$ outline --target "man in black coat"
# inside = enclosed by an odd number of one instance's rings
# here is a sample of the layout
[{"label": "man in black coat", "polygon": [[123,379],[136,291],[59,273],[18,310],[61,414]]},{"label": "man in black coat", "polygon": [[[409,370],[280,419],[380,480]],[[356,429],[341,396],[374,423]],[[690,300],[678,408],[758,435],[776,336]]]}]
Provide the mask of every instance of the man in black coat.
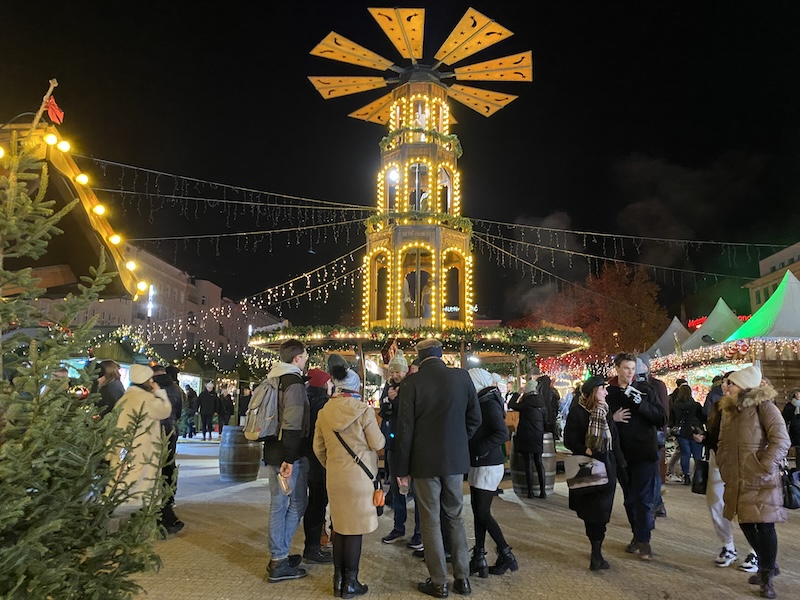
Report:
[{"label": "man in black coat", "polygon": [[620,443],[627,465],[626,469],[620,469],[618,477],[624,496],[624,504],[634,537],[625,551],[637,554],[644,560],[650,560],[652,556],[650,544],[651,532],[654,527],[654,494],[660,454],[656,430],[665,426],[667,418],[656,391],[646,380],[636,377],[636,356],[628,353],[619,353],[614,359],[617,375],[609,383],[607,401],[610,412],[619,429]]},{"label": "man in black coat", "polygon": [[420,512],[422,536],[430,579],[417,585],[419,590],[434,597],[447,597],[449,593],[445,556],[440,521],[440,509],[451,537],[455,592],[462,594],[470,593],[468,548],[462,515],[463,503],[462,481],[470,468],[469,440],[481,424],[481,413],[476,391],[466,370],[448,368],[442,360],[442,344],[432,337],[416,345],[420,362],[419,372],[406,377],[400,385],[402,399],[397,416],[397,428],[391,469],[401,487],[409,484],[409,476],[414,478]]},{"label": "man in black coat", "polygon": [[[153,368],[153,380],[166,392],[172,408],[171,415],[161,421],[167,443],[168,452],[166,458],[166,462],[162,468],[162,474],[171,488],[162,510],[160,522],[170,534],[176,533],[184,527],[184,523],[178,519],[174,512],[174,496],[177,486],[177,471],[175,461],[178,433],[178,423],[182,411],[183,401],[183,394],[175,379],[169,374],[164,366],[158,365]],[[177,369],[174,376],[177,378]]]}]

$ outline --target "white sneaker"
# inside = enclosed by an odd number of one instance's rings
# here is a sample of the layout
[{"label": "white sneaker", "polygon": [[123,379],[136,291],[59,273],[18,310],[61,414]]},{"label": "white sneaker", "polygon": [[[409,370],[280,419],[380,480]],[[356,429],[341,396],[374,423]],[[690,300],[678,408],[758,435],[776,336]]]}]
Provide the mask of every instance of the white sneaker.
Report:
[{"label": "white sneaker", "polygon": [[683,478],[680,476],[673,473],[669,473],[666,478],[666,482],[675,483],[683,483]]},{"label": "white sneaker", "polygon": [[732,550],[726,547],[723,547],[719,555],[715,560],[716,565],[722,568],[730,566],[737,558],[737,554],[735,550]]},{"label": "white sneaker", "polygon": [[753,573],[758,572],[758,558],[753,552],[749,552],[744,562],[738,566],[738,569],[747,572]]}]

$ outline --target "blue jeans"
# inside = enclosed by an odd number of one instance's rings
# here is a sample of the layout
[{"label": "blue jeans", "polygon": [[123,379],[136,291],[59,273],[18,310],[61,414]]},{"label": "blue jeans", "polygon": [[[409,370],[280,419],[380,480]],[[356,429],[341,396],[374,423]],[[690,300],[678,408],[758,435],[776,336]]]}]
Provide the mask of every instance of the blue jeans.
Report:
[{"label": "blue jeans", "polygon": [[680,437],[679,436],[678,441],[681,451],[680,461],[683,474],[687,476],[691,473],[690,468],[690,458],[693,457],[696,463],[702,459],[702,455],[703,445],[692,439],[688,439]]},{"label": "blue jeans", "polygon": [[661,490],[663,482],[661,478],[661,465],[664,464],[665,454],[665,450],[663,447],[659,449],[659,455],[654,483],[654,493],[653,502],[654,510],[658,510],[664,504]]},{"label": "blue jeans", "polygon": [[422,541],[425,547],[425,560],[432,582],[438,585],[448,582],[445,558],[445,551],[442,530],[442,519],[451,539],[451,549],[455,579],[464,579],[469,577],[469,559],[465,528],[462,517],[463,501],[463,493],[462,489],[464,478],[462,474],[447,476],[415,479],[416,491],[416,502],[420,509]]},{"label": "blue jeans", "polygon": [[[399,493],[399,488],[396,477],[390,476],[389,478],[390,490],[392,495],[393,525],[393,530],[405,534],[405,526],[407,518],[407,502],[408,496],[404,496]],[[415,497],[414,504],[415,520],[414,535],[420,535],[420,518],[418,505]],[[409,495],[415,494],[415,486],[412,480]],[[388,460],[390,453],[387,453],[387,460]]]},{"label": "blue jeans", "polygon": [[291,492],[289,496],[283,495],[278,484],[278,475],[281,465],[266,465],[270,492],[270,513],[268,527],[268,542],[272,561],[288,558],[292,539],[307,506],[308,474],[308,460],[305,456],[293,463],[293,469],[290,481]]},{"label": "blue jeans", "polygon": [[624,496],[624,504],[630,525],[633,533],[634,541],[649,543],[651,536],[651,530],[655,528],[654,505],[655,480],[658,475],[659,464],[657,462],[638,463],[627,466],[627,481],[619,480]]}]

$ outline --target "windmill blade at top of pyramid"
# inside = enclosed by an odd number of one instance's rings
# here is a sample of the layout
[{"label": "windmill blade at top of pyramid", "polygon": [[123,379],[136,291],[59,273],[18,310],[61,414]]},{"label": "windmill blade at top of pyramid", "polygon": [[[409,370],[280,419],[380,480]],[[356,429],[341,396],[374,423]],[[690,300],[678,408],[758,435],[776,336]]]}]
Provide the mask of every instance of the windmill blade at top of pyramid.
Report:
[{"label": "windmill blade at top of pyramid", "polygon": [[393,101],[393,95],[391,92],[383,96],[348,115],[353,118],[384,125],[388,124],[391,111],[391,105]]},{"label": "windmill blade at top of pyramid", "polygon": [[433,68],[438,68],[442,63],[452,65],[488,47],[513,35],[512,32],[474,9],[470,7],[434,56],[437,61]]},{"label": "windmill blade at top of pyramid", "polygon": [[489,81],[517,81],[528,82],[533,81],[533,65],[532,50],[518,54],[512,55],[467,66],[455,68],[455,79],[460,80]]},{"label": "windmill blade at top of pyramid", "polygon": [[308,78],[324,99],[329,99],[362,92],[387,86],[386,80],[382,77],[338,77],[316,76],[309,76]]},{"label": "windmill blade at top of pyramid", "polygon": [[412,60],[412,64],[417,64],[418,60],[422,58],[424,30],[425,9],[417,8],[368,8],[370,13],[399,52],[403,58]]},{"label": "windmill blade at top of pyramid", "polygon": [[448,95],[459,102],[487,117],[492,115],[499,110],[517,98],[518,96],[488,90],[455,84],[448,88]]},{"label": "windmill blade at top of pyramid", "polygon": [[403,71],[399,67],[395,67],[391,61],[361,46],[334,32],[330,32],[309,54],[381,71],[392,69]]}]

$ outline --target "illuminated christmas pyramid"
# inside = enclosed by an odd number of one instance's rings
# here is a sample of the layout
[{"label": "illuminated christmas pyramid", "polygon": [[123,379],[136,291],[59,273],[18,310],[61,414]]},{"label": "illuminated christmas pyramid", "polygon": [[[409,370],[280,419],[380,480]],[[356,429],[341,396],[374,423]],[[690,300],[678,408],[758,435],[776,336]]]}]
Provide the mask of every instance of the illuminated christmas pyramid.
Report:
[{"label": "illuminated christmas pyramid", "polygon": [[512,95],[456,84],[448,85],[445,80],[510,81],[532,81],[532,55],[531,51],[444,71],[442,65],[452,65],[514,34],[472,8],[468,10],[434,56],[435,63],[422,64],[425,9],[411,8],[369,8],[371,14],[410,66],[403,68],[332,31],[310,54],[381,71],[392,71],[392,77],[309,77],[324,99],[395,85],[392,91],[349,115],[356,118],[388,126],[388,134],[380,141],[382,165],[377,177],[377,213],[367,220],[367,252],[364,259],[362,317],[363,327],[440,328],[472,329],[473,299],[471,221],[461,215],[460,175],[456,165],[462,151],[457,137],[449,131],[453,121],[447,100],[454,99],[488,117],[517,97]]}]

